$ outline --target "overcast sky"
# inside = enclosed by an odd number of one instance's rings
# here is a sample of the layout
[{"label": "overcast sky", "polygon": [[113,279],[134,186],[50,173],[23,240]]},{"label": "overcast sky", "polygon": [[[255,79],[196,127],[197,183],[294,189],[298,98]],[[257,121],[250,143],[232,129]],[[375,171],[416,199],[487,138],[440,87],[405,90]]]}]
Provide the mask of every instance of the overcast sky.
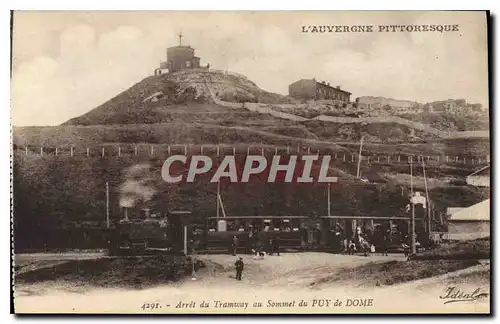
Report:
[{"label": "overcast sky", "polygon": [[[184,34],[183,43],[193,46],[203,65],[210,63],[211,67],[242,73],[264,90],[287,94],[289,84],[299,79],[316,77],[353,93],[352,98],[365,95],[380,96],[424,102],[454,98],[461,98],[487,106],[488,99],[486,22],[484,13],[450,12],[275,12],[269,13],[197,12],[15,12],[14,20],[12,98],[12,120],[14,125],[56,125],[92,109],[151,74],[166,57],[166,47],[177,45],[180,30]],[[448,33],[431,32],[401,33],[329,33],[321,34],[301,33],[301,25],[389,25],[393,24],[459,24],[460,32]]]}]

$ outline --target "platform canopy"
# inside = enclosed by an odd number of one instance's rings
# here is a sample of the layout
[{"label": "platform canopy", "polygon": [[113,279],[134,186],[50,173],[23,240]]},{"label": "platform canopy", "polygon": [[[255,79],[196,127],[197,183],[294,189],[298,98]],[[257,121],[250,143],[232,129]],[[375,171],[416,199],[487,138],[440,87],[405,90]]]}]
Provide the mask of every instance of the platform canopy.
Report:
[{"label": "platform canopy", "polygon": [[452,214],[449,219],[451,221],[490,221],[490,199],[488,199],[479,203],[466,208],[464,208],[457,212]]}]

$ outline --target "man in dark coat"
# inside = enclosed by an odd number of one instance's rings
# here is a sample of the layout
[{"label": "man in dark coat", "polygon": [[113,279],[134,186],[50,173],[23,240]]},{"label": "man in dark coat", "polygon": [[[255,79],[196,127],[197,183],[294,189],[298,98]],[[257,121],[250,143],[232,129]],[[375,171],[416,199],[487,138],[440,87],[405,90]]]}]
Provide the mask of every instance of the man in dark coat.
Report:
[{"label": "man in dark coat", "polygon": [[389,233],[385,233],[383,238],[382,245],[382,255],[388,256],[388,249],[390,242],[390,240]]},{"label": "man in dark coat", "polygon": [[278,236],[274,238],[272,242],[272,249],[273,253],[277,254],[279,257],[280,253],[280,243],[279,238]]},{"label": "man in dark coat", "polygon": [[242,273],[244,266],[244,264],[242,260],[242,257],[241,257],[235,262],[236,272],[236,279],[238,280],[242,280]]},{"label": "man in dark coat", "polygon": [[233,256],[236,256],[237,251],[238,247],[239,240],[237,236],[233,236],[232,243],[232,252]]}]

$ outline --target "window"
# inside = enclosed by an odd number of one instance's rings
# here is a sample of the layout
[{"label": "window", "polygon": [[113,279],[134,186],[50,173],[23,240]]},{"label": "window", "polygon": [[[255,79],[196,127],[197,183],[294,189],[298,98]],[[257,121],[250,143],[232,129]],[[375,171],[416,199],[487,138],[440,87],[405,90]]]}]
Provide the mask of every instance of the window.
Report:
[{"label": "window", "polygon": [[228,220],[227,223],[227,231],[236,231],[236,225],[234,220]]},{"label": "window", "polygon": [[284,219],[283,222],[283,229],[285,232],[289,232],[292,231],[292,225],[288,219]]},{"label": "window", "polygon": [[300,230],[300,219],[294,219],[290,224],[291,230],[295,232]]},{"label": "window", "polygon": [[276,232],[282,231],[282,223],[281,219],[273,219],[272,226],[272,230]]},{"label": "window", "polygon": [[216,220],[209,220],[208,223],[208,231],[211,232],[215,232],[217,227],[217,223]]},{"label": "window", "polygon": [[238,232],[242,232],[246,231],[246,220],[242,219],[244,220],[241,220],[237,221],[237,230]]}]

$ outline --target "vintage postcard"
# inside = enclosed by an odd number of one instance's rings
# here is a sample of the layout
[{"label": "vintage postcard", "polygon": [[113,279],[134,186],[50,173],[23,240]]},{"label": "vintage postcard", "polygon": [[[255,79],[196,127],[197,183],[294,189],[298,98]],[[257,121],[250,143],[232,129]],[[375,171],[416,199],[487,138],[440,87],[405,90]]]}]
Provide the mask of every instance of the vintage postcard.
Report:
[{"label": "vintage postcard", "polygon": [[12,166],[13,285],[15,313],[130,314],[489,314],[491,296],[490,249],[490,110],[488,70],[488,11],[292,11],[288,12],[88,11],[17,11],[13,12],[11,102],[13,131]]}]

